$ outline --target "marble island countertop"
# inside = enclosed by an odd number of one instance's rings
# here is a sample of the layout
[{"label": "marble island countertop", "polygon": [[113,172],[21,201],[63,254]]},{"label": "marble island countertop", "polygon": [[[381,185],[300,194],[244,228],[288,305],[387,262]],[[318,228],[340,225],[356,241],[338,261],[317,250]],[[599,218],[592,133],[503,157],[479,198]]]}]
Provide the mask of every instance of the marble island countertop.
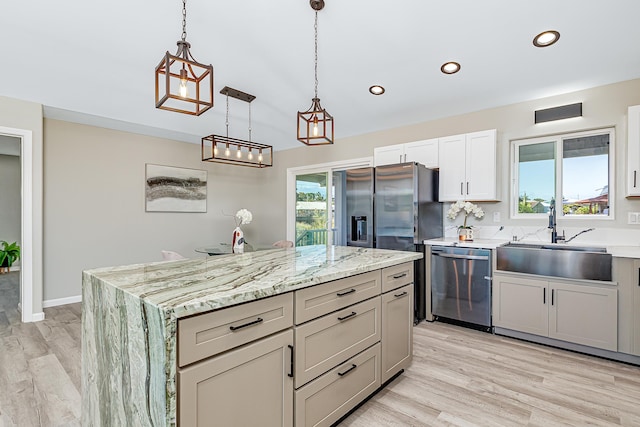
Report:
[{"label": "marble island countertop", "polygon": [[82,425],[176,426],[177,325],[180,318],[299,289],[415,260],[423,257],[422,253],[323,245],[235,254],[193,259],[87,270],[83,272],[82,367]]},{"label": "marble island countertop", "polygon": [[95,269],[83,272],[93,279],[123,291],[161,310],[166,315],[178,318],[278,294],[418,259],[423,255],[419,253],[365,248],[317,245],[287,249],[276,249],[254,252],[184,260]]}]

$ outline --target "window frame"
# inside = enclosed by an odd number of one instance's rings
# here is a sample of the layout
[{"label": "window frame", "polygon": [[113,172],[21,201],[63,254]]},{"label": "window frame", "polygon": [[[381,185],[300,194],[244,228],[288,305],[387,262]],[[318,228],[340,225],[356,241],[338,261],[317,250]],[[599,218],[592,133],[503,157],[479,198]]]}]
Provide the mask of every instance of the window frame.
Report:
[{"label": "window frame", "polygon": [[589,220],[604,221],[615,221],[615,179],[616,175],[615,164],[615,127],[610,127],[587,130],[510,140],[511,177],[510,202],[510,219],[538,220],[548,218],[548,213],[518,213],[519,193],[519,150],[520,146],[553,142],[555,146],[554,158],[555,162],[555,185],[554,194],[555,200],[562,200],[563,188],[563,144],[564,140],[581,137],[609,134],[608,185],[609,215],[566,215],[559,209],[559,219],[581,221]]}]

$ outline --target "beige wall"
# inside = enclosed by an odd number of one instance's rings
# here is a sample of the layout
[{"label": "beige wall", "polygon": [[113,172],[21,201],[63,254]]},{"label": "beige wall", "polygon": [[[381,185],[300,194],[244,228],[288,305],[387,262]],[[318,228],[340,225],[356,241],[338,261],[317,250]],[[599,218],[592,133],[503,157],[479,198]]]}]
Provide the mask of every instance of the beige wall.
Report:
[{"label": "beige wall", "polygon": [[[242,207],[253,211],[255,221],[243,228],[248,241],[257,246],[265,246],[285,237],[286,197],[286,168],[371,156],[374,147],[491,128],[498,129],[498,172],[502,202],[483,204],[488,214],[483,225],[494,225],[490,220],[493,211],[501,212],[502,224],[543,225],[541,220],[512,220],[508,219],[509,141],[514,139],[609,126],[616,127],[616,219],[605,224],[582,222],[585,226],[626,228],[626,210],[640,211],[640,201],[624,199],[627,106],[640,104],[640,79],[574,93],[456,116],[385,131],[337,140],[333,146],[300,148],[275,152],[274,167],[261,170],[200,162],[200,146],[170,140],[47,119],[44,123],[45,145],[45,271],[44,300],[78,296],[81,291],[81,270],[88,268],[159,260],[161,249],[169,249],[194,257],[193,247],[229,240],[234,224],[232,218],[223,216],[222,211],[231,215]],[[144,208],[144,167],[148,163],[208,170],[208,213],[145,213]],[[0,125],[33,129],[35,142],[42,140],[42,131],[37,122],[42,113],[39,105],[0,98]],[[533,125],[533,110],[582,101],[584,117],[539,125]],[[35,289],[36,302],[42,297]]]},{"label": "beige wall", "polygon": [[[268,186],[263,179],[264,170],[202,162],[200,158],[200,149],[197,145],[67,122],[45,119],[45,299],[49,300],[81,295],[81,271],[90,268],[161,260],[160,251],[164,249],[176,251],[188,257],[204,256],[193,251],[195,247],[221,242],[230,242],[235,223],[232,217],[224,216],[222,212],[233,214],[241,208],[248,208],[254,215],[254,222],[243,227],[247,241],[256,246],[270,245],[279,236],[272,234],[272,225],[262,212],[263,206],[258,202]],[[144,189],[146,163],[207,170],[208,178],[207,213],[175,213],[145,212]]]},{"label": "beige wall", "polygon": [[[43,279],[42,266],[43,262],[42,245],[43,234],[42,225],[42,207],[43,189],[42,185],[43,151],[43,133],[42,128],[43,124],[42,105],[0,96],[0,127],[4,127],[32,131],[33,158],[32,173],[33,190],[30,196],[34,212],[32,233],[35,244],[32,249],[33,255],[32,263],[33,267],[33,298],[32,313],[42,313]],[[23,242],[23,250],[25,242]]]},{"label": "beige wall", "polygon": [[[573,93],[505,106],[374,133],[340,139],[332,146],[312,147],[303,147],[276,153],[276,166],[269,177],[273,189],[272,193],[278,205],[284,205],[286,200],[286,168],[323,163],[339,160],[372,156],[374,147],[495,128],[498,132],[498,177],[501,202],[482,204],[488,214],[480,225],[546,226],[546,220],[519,219],[509,220],[509,149],[511,140],[551,134],[614,126],[616,131],[615,168],[615,188],[616,216],[615,221],[580,221],[577,226],[582,228],[593,227],[604,228],[619,227],[626,228],[626,211],[640,211],[640,200],[629,200],[624,197],[626,165],[626,118],[628,106],[640,104],[640,79],[637,79]],[[583,117],[536,125],[533,121],[535,110],[567,104],[583,101]],[[502,221],[498,225],[492,222],[492,212],[500,212]],[[340,117],[336,117],[336,129],[339,130]],[[562,225],[571,226],[567,219]],[[281,220],[276,226],[285,227]],[[280,228],[280,233],[284,234],[286,229]],[[450,224],[445,219],[445,226]]]},{"label": "beige wall", "polygon": [[[0,191],[0,239],[10,243],[16,241],[19,243],[21,239],[21,175],[20,171],[21,167],[20,157],[9,155],[0,155],[0,182],[2,186],[2,191]],[[18,266],[19,260],[16,264]]]}]

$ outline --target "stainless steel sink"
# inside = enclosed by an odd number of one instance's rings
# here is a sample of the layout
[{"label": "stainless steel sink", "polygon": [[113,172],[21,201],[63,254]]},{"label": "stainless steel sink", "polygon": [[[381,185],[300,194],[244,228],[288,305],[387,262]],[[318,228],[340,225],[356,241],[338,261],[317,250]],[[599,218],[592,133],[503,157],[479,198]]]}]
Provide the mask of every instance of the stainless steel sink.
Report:
[{"label": "stainless steel sink", "polygon": [[579,279],[611,281],[612,255],[606,252],[606,248],[598,247],[587,247],[571,246],[563,244],[539,244],[509,243],[497,248],[497,270],[516,272],[540,275]]}]

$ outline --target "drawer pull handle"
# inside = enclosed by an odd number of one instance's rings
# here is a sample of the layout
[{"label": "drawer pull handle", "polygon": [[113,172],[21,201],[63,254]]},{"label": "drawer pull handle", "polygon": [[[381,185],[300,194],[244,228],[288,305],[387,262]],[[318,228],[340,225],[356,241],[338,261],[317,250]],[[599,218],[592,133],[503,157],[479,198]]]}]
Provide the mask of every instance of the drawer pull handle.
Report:
[{"label": "drawer pull handle", "polygon": [[351,312],[351,314],[342,317],[338,317],[338,320],[343,321],[350,318],[354,316],[356,316],[357,313],[355,312]]},{"label": "drawer pull handle", "polygon": [[395,294],[394,297],[398,297],[397,298],[407,295],[408,293],[409,292],[405,291],[399,294]]},{"label": "drawer pull handle", "polygon": [[354,370],[357,366],[356,364],[352,364],[352,366],[344,372],[338,372],[338,375],[342,377],[346,375],[350,372]]},{"label": "drawer pull handle", "polygon": [[288,349],[289,348],[291,352],[290,361],[290,373],[286,374],[289,376],[287,377],[293,378],[294,376],[294,348],[292,345],[288,345]]},{"label": "drawer pull handle", "polygon": [[406,277],[407,275],[407,273],[404,273],[400,274],[392,276],[394,280],[395,279],[399,279],[403,277]]},{"label": "drawer pull handle", "polygon": [[347,291],[342,292],[338,292],[336,295],[339,297],[343,296],[356,292],[356,290],[352,288],[353,289],[351,289]]},{"label": "drawer pull handle", "polygon": [[239,326],[231,326],[229,327],[231,331],[235,331],[243,328],[261,323],[263,320],[262,318],[258,318],[255,320]]}]

